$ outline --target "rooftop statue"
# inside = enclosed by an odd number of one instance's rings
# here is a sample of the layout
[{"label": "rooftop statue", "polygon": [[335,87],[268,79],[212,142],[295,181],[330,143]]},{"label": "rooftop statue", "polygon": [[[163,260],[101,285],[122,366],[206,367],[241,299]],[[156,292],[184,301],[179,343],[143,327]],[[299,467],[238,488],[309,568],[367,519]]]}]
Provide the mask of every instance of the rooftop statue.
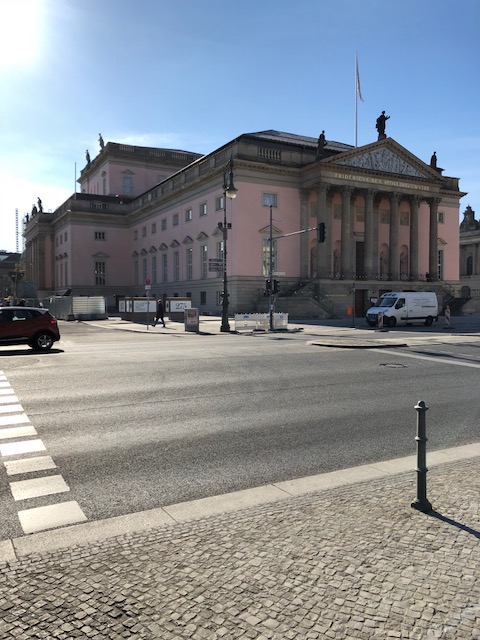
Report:
[{"label": "rooftop statue", "polygon": [[382,114],[377,118],[376,123],[376,128],[378,132],[378,140],[384,139],[386,137],[385,130],[386,124],[386,120],[390,118],[390,116],[386,116],[384,111],[382,111]]},{"label": "rooftop statue", "polygon": [[325,131],[323,129],[318,139],[317,148],[317,157],[321,155],[326,145]]},{"label": "rooftop statue", "polygon": [[434,168],[435,170],[437,167],[437,160],[436,151],[434,151],[430,161],[430,167]]},{"label": "rooftop statue", "polygon": [[99,135],[99,140],[98,140],[100,147],[100,148],[102,152],[105,146],[103,138],[100,132]]},{"label": "rooftop statue", "polygon": [[85,153],[86,155],[86,160],[87,166],[89,166],[91,162],[90,154],[89,153],[88,148]]}]

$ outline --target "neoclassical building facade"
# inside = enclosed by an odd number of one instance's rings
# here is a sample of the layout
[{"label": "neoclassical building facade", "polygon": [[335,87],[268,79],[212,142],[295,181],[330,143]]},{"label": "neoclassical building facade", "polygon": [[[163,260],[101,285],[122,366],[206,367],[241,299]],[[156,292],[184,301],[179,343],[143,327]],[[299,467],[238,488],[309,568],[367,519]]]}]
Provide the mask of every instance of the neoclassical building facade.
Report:
[{"label": "neoclassical building facade", "polygon": [[[424,162],[387,136],[359,148],[332,141],[271,130],[241,135],[206,156],[184,151],[138,147],[108,142],[80,173],[78,192],[50,214],[35,212],[25,222],[27,278],[37,284],[39,296],[71,289],[74,295],[105,295],[112,306],[117,296],[144,295],[146,281],[153,296],[189,296],[202,313],[221,313],[222,273],[211,264],[226,255],[230,312],[252,312],[265,309],[265,280],[271,270],[280,287],[275,307],[297,317],[343,316],[351,305],[357,315],[363,314],[371,299],[388,290],[435,289],[442,306],[460,295],[459,268],[459,203],[462,196],[457,178],[444,176],[434,161]],[[225,201],[224,188],[225,170],[231,161],[237,198]],[[325,242],[318,243],[316,229],[318,223],[325,223]],[[229,226],[226,240],[219,225],[225,217]]]}]

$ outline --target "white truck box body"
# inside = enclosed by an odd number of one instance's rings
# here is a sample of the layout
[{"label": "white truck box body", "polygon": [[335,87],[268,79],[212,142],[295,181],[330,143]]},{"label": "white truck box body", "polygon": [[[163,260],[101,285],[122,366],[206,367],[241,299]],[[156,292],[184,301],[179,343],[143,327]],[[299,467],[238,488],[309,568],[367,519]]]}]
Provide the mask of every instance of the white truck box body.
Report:
[{"label": "white truck box body", "polygon": [[383,322],[384,326],[390,326],[421,323],[430,326],[433,322],[438,320],[438,303],[436,294],[433,292],[424,292],[401,291],[399,292],[389,292],[382,295],[377,306],[370,308],[367,312],[366,317],[367,323],[371,326],[377,325],[379,312],[383,314]]}]

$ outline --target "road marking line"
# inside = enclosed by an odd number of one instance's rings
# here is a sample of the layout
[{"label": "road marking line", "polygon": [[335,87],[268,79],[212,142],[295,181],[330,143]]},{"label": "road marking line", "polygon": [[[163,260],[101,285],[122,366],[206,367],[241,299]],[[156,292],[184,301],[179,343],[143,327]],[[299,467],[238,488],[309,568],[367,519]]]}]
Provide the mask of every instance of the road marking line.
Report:
[{"label": "road marking line", "polygon": [[11,387],[10,383],[7,381],[0,381],[0,388],[4,388]]},{"label": "road marking line", "polygon": [[26,534],[67,525],[86,521],[87,518],[76,501],[71,501],[53,505],[23,510],[18,512],[21,526]]},{"label": "road marking line", "polygon": [[13,393],[13,389],[10,387],[8,388],[0,388],[0,395],[7,395]]},{"label": "road marking line", "polygon": [[0,404],[17,403],[18,403],[18,397],[12,392],[8,395],[0,395]]},{"label": "road marking line", "polygon": [[47,449],[40,439],[33,439],[35,440],[30,440],[4,444],[0,444],[0,456],[9,456],[33,452],[43,451]]},{"label": "road marking line", "polygon": [[29,423],[30,421],[26,414],[22,414],[22,415],[0,416],[0,426],[7,426],[16,424]]},{"label": "road marking line", "polygon": [[450,365],[470,367],[471,368],[480,368],[480,363],[462,362],[452,359],[441,358],[441,357],[426,356],[418,354],[407,353],[398,351],[391,351],[384,349],[371,349],[378,353],[390,355],[429,361],[438,363],[439,362]]},{"label": "road marking line", "polygon": [[21,404],[13,404],[9,405],[8,404],[0,406],[0,413],[10,413],[23,412],[24,410]]},{"label": "road marking line", "polygon": [[4,465],[6,469],[7,475],[12,475],[30,473],[45,470],[57,468],[53,460],[50,456],[40,456],[31,458],[4,461]]},{"label": "road marking line", "polygon": [[0,440],[8,439],[13,438],[18,438],[22,437],[27,436],[37,435],[37,432],[33,426],[27,426],[25,427],[18,427],[6,428],[0,429]]},{"label": "road marking line", "polygon": [[39,478],[10,482],[10,488],[15,501],[23,500],[70,491],[69,487],[66,483],[61,475],[51,475]]}]

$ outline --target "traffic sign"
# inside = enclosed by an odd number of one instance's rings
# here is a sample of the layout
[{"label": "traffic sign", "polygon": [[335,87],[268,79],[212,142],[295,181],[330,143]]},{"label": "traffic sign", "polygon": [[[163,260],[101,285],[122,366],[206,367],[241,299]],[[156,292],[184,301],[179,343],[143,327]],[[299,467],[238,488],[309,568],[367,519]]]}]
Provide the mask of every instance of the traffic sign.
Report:
[{"label": "traffic sign", "polygon": [[145,278],[145,285],[151,285],[151,280],[147,278],[146,280]]}]

